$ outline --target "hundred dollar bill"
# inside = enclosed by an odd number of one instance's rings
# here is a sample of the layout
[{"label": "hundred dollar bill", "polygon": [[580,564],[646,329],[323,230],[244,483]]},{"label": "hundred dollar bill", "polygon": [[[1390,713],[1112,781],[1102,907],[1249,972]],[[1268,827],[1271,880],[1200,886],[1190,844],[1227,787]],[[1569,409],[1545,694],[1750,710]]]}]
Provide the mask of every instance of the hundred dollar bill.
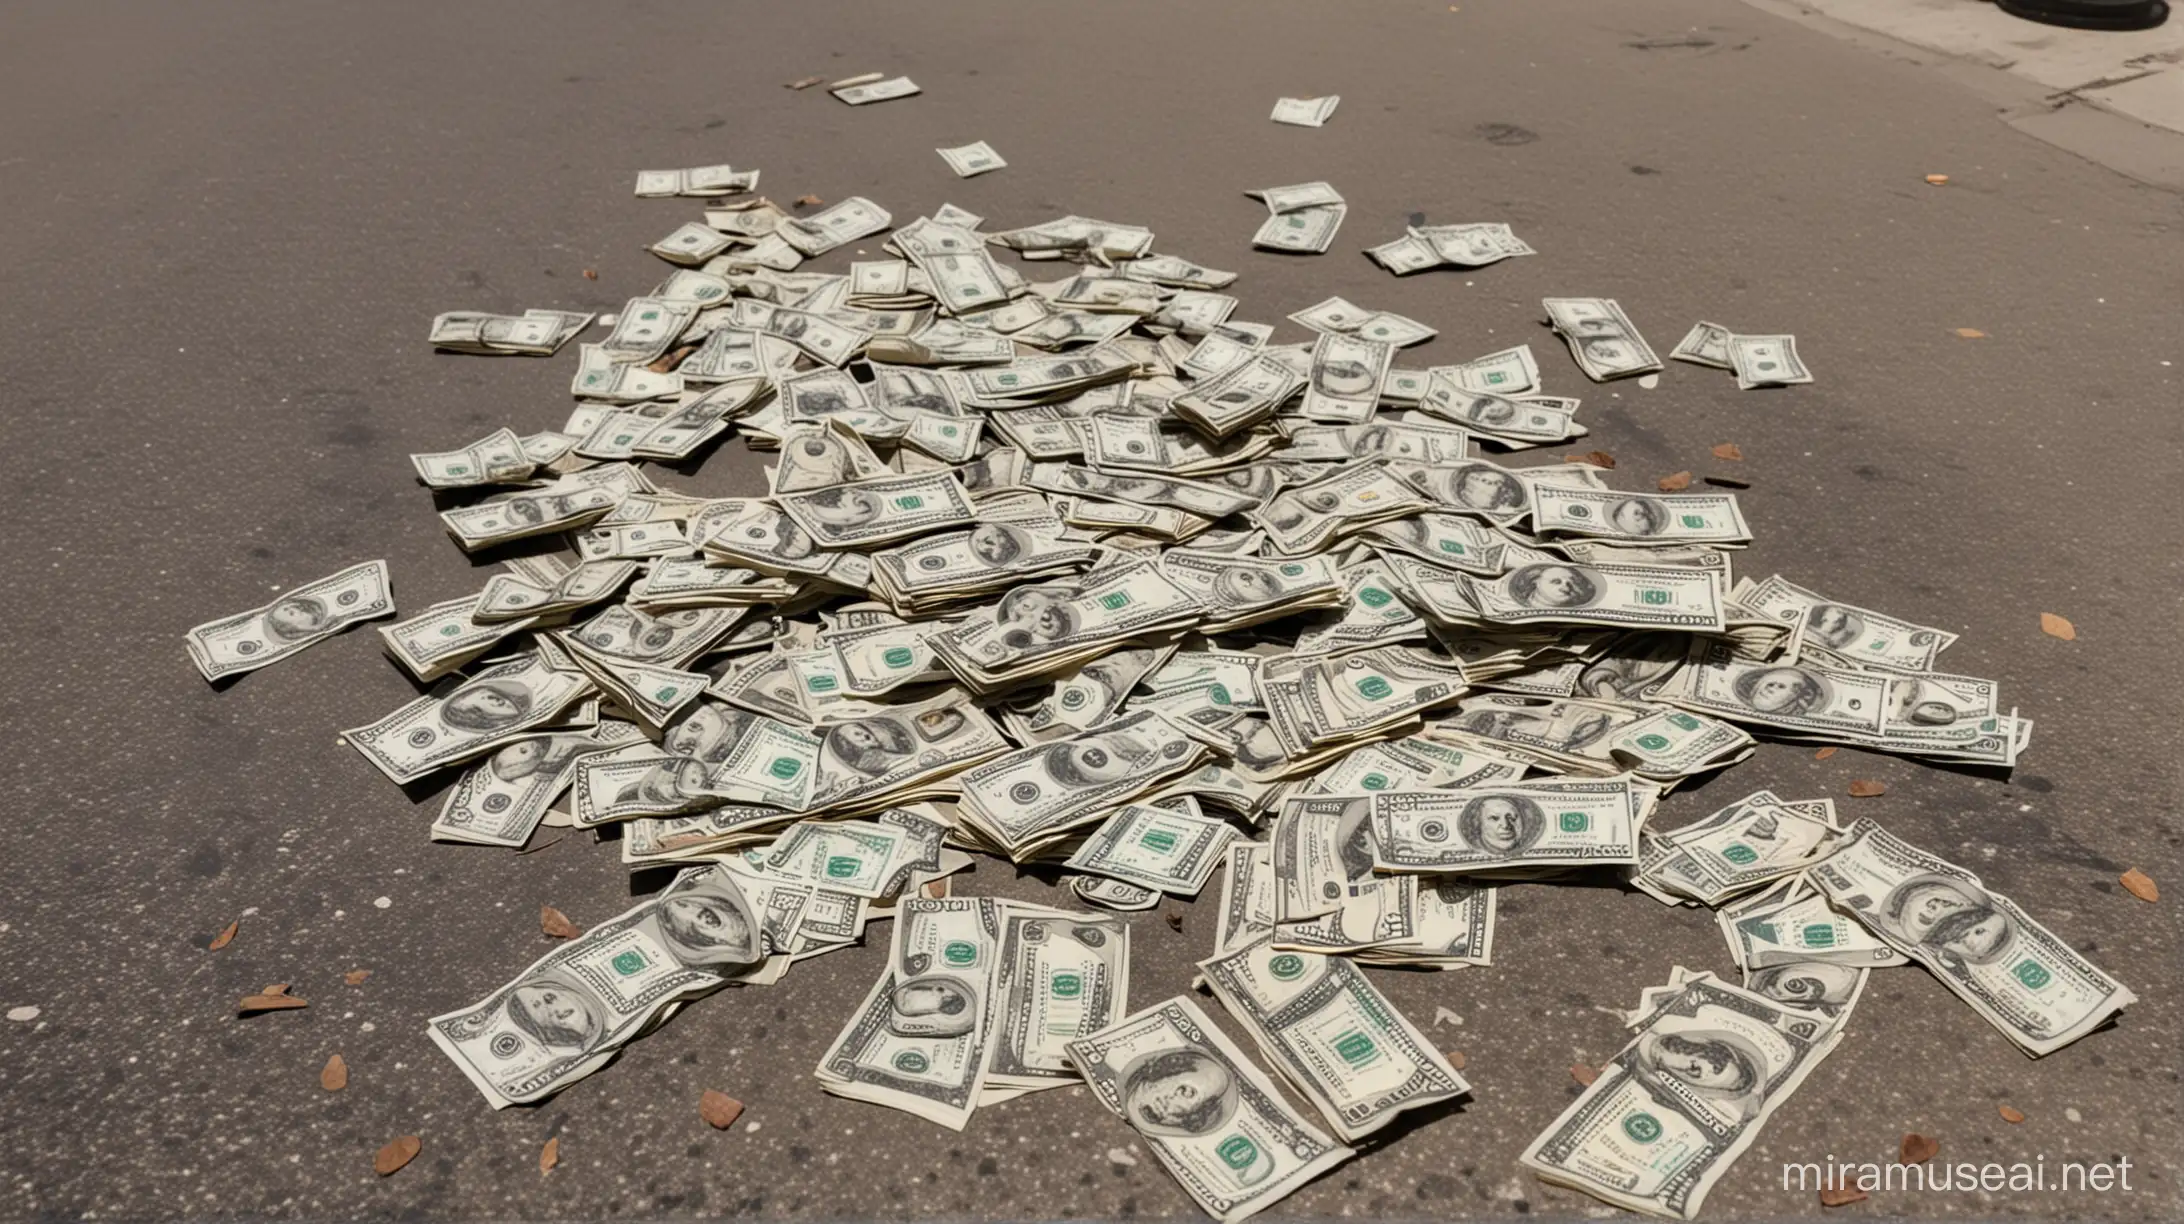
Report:
[{"label": "hundred dollar bill", "polygon": [[1367,255],[1396,276],[1403,276],[1441,266],[1441,260],[1433,244],[1414,235],[1407,233],[1401,237],[1365,250]]},{"label": "hundred dollar bill", "polygon": [[1497,894],[1496,888],[1454,875],[1416,877],[1411,932],[1405,937],[1380,940],[1356,954],[1363,962],[1451,969],[1468,965],[1491,965]]},{"label": "hundred dollar bill", "polygon": [[861,556],[824,548],[793,519],[765,500],[733,498],[714,502],[689,520],[684,533],[707,553],[768,575],[827,577],[857,588],[865,584],[857,578],[869,574],[869,567]]},{"label": "hundred dollar bill", "polygon": [[1532,445],[1555,442],[1582,435],[1586,430],[1574,422],[1575,400],[1542,397],[1516,398],[1489,391],[1467,390],[1450,376],[1438,370],[1430,372],[1418,405],[1422,410],[1455,422],[1505,445]]},{"label": "hundred dollar bill", "polygon": [[1278,553],[1287,557],[1317,551],[1344,533],[1430,508],[1426,499],[1396,477],[1382,461],[1365,461],[1340,469],[1302,486],[1282,490],[1249,516],[1267,532]]},{"label": "hundred dollar bill", "polygon": [[1171,255],[1154,255],[1118,263],[1117,267],[1126,277],[1177,288],[1197,290],[1218,290],[1231,284],[1238,278],[1236,273],[1211,269]]},{"label": "hundred dollar bill", "polygon": [[1277,892],[1279,885],[1274,876],[1271,845],[1262,841],[1232,843],[1228,849],[1220,908],[1217,912],[1215,952],[1218,956],[1273,935],[1277,919]]},{"label": "hundred dollar bill", "polygon": [[806,821],[788,826],[763,854],[766,873],[836,891],[877,899],[900,892],[911,871],[922,863],[926,871],[937,867],[943,826],[920,820],[920,827],[867,821]]},{"label": "hundred dollar bill", "polygon": [[435,681],[485,653],[499,642],[538,623],[537,617],[504,616],[491,620],[481,619],[485,596],[481,594],[435,604],[416,616],[379,629],[387,652],[421,681]]},{"label": "hundred dollar bill", "polygon": [[1692,824],[1654,834],[1654,841],[1668,849],[1666,857],[1643,868],[1648,880],[1655,887],[1714,906],[1731,897],[1801,871],[1832,852],[1842,831],[1833,821],[1832,800],[1786,804],[1771,792],[1763,789],[1734,802]]},{"label": "hundred dollar bill", "polygon": [[1464,673],[1456,662],[1397,646],[1382,646],[1335,658],[1303,662],[1294,679],[1268,686],[1268,704],[1276,732],[1293,756],[1303,756],[1303,749],[1343,743],[1394,728],[1425,710],[1457,700],[1465,691]]},{"label": "hundred dollar bill", "polygon": [[602,344],[585,344],[580,346],[580,361],[571,385],[571,393],[579,398],[619,403],[631,403],[673,396],[682,389],[683,379],[679,373],[656,373],[639,364],[617,361]]},{"label": "hundred dollar bill", "polygon": [[1893,836],[1868,819],[1853,824],[1844,845],[1809,874],[1834,908],[1850,913],[1899,952],[1919,962],[1983,1017],[2034,1057],[2053,1052],[2106,1023],[2116,1013],[2136,1001],[2134,993],[2086,959],[2007,898],[1986,889],[1974,873]]},{"label": "hundred dollar bill", "polygon": [[1292,1110],[1273,1085],[1187,996],[1177,996],[1127,1017],[1103,1031],[1068,1043],[1069,1057],[1103,1104],[1131,1125],[1160,1162],[1206,1212],[1225,1224],[1247,1219],[1353,1155]]},{"label": "hundred dollar bill", "polygon": [[1300,253],[1326,253],[1346,216],[1347,206],[1344,202],[1302,208],[1269,216],[1253,235],[1252,243],[1256,247]]},{"label": "hundred dollar bill", "polygon": [[852,196],[806,217],[787,217],[777,224],[776,233],[805,257],[816,257],[854,240],[884,230],[892,219],[887,210],[867,198]]},{"label": "hundred dollar bill", "polygon": [[1728,348],[1731,364],[1736,374],[1739,388],[1746,390],[1758,387],[1802,384],[1813,382],[1812,375],[1797,354],[1794,335],[1735,335],[1730,337]]},{"label": "hundred dollar bill", "polygon": [[593,474],[597,469],[569,476],[548,486],[442,512],[440,517],[449,533],[465,551],[472,551],[526,537],[585,526],[613,509],[629,489]]},{"label": "hundred dollar bill", "polygon": [[1170,404],[1177,415],[1216,438],[1227,437],[1270,416],[1294,395],[1306,380],[1287,365],[1268,356],[1253,355],[1176,395]]},{"label": "hundred dollar bill", "polygon": [[1478,750],[1443,744],[1421,737],[1374,744],[1353,751],[1315,776],[1306,787],[1306,794],[1354,795],[1393,790],[1459,789],[1520,780],[1529,767],[1524,763]]},{"label": "hundred dollar bill", "polygon": [[580,733],[559,733],[520,739],[508,744],[471,770],[451,789],[429,833],[436,840],[519,847],[528,842],[553,799],[567,788],[582,765],[600,756],[645,741],[645,735],[631,723],[604,720],[596,727]]},{"label": "hundred dollar bill", "polygon": [[1545,1180],[1635,1211],[1681,1219],[1695,1218],[1707,1194],[1757,1136],[1758,1129],[1841,1039],[1840,1020],[1773,1001],[1701,973],[1691,977],[1641,1020],[1639,1034],[1601,1070],[1597,1078],[1524,1152],[1519,1160]]},{"label": "hundred dollar bill", "polygon": [[1273,877],[1274,919],[1284,923],[1336,913],[1344,908],[1355,886],[1374,884],[1370,797],[1363,794],[1295,797],[1282,802],[1268,847]]},{"label": "hundred dollar bill", "polygon": [[1157,560],[1162,576],[1189,593],[1204,607],[1202,632],[1227,632],[1264,620],[1286,616],[1309,609],[1337,606],[1342,600],[1344,587],[1331,559],[1320,557],[1280,560],[1210,554],[1187,549],[1171,549]]},{"label": "hundred dollar bill", "polygon": [[638,296],[626,302],[611,333],[598,347],[609,360],[622,364],[646,364],[656,360],[672,347],[696,316],[698,310],[694,305]]},{"label": "hundred dollar bill", "polygon": [[1133,638],[1194,623],[1203,606],[1151,563],[1135,562],[1068,580],[1019,586],[1008,592],[991,612],[983,613],[930,640],[952,669],[980,688],[1063,668]]},{"label": "hundred dollar bill", "polygon": [[951,473],[931,473],[778,496],[775,503],[823,548],[867,547],[941,529],[970,525],[975,516],[969,494]]},{"label": "hundred dollar bill", "polygon": [[392,780],[401,784],[486,752],[557,716],[592,686],[581,674],[553,669],[538,654],[526,654],[483,669],[444,696],[423,696],[376,722],[341,733],[344,739]]},{"label": "hundred dollar bill", "polygon": [[1127,912],[1150,910],[1158,906],[1165,895],[1159,891],[1116,879],[1092,875],[1063,875],[1061,880],[1081,901],[1104,908]]},{"label": "hundred dollar bill", "polygon": [[935,778],[950,778],[946,789],[952,791],[958,783],[949,777],[1006,752],[1008,744],[984,713],[964,701],[960,690],[945,691],[915,705],[903,705],[829,724],[819,730],[820,745],[816,776],[809,801],[811,813],[848,815],[889,805],[885,800],[905,798]]},{"label": "hundred dollar bill", "polygon": [[1562,534],[1638,542],[1747,543],[1752,537],[1733,494],[1688,494],[1652,495],[1545,485],[1535,489],[1533,516],[1535,530],[1542,534]]},{"label": "hundred dollar bill", "polygon": [[963,1129],[976,1105],[988,1070],[989,1008],[1000,948],[1004,904],[992,898],[907,898],[899,903],[888,967],[829,1048],[815,1074],[828,1093],[898,1108],[955,1130]]},{"label": "hundred dollar bill", "polygon": [[[733,237],[696,222],[687,222],[646,249],[672,263],[692,267],[703,264],[736,244]],[[671,301],[671,299],[652,299],[656,301]]]},{"label": "hundred dollar bill", "polygon": [[1106,1029],[1128,1013],[1130,925],[1128,919],[1049,909],[1009,902],[1003,912],[1003,929],[993,989],[994,1001],[987,1082],[989,1086],[1030,1090],[1063,1087],[1082,1082],[1067,1057],[1068,1043]]},{"label": "hundred dollar bill", "polygon": [[1383,457],[1401,464],[1432,464],[1435,468],[1464,461],[1469,453],[1470,435],[1465,431],[1414,418],[1410,420],[1381,422],[1359,425],[1300,425],[1292,434],[1288,454],[1296,459],[1342,461]]},{"label": "hundred dollar bill", "polygon": [[1718,324],[1702,321],[1695,324],[1691,330],[1677,345],[1670,355],[1673,359],[1721,369],[1735,369],[1729,354],[1729,343],[1733,335],[1729,329]]},{"label": "hundred dollar bill", "polygon": [[1695,638],[1684,666],[1643,690],[1650,697],[1733,721],[1762,724],[1816,739],[1856,743],[1893,752],[1972,762],[2013,764],[2029,737],[2030,723],[1995,710],[1994,685],[1978,678],[1844,670],[1807,662],[1763,663],[1740,658],[1730,644]]},{"label": "hundred dollar bill", "polygon": [[921,92],[920,88],[907,77],[896,77],[874,82],[829,90],[835,97],[853,106],[910,96]]},{"label": "hundred dollar bill", "polygon": [[354,624],[395,612],[389,572],[383,559],[360,564],[287,592],[266,606],[198,625],[185,635],[190,657],[209,682],[246,672],[287,657]]},{"label": "hundred dollar bill", "polygon": [[1661,362],[1614,299],[1578,298],[1545,298],[1542,304],[1556,333],[1563,337],[1582,370],[1597,382],[1661,370]]},{"label": "hundred dollar bill", "polygon": [[1522,565],[1493,580],[1464,576],[1460,584],[1484,621],[1515,625],[1541,622],[1722,632],[1727,626],[1719,575],[1715,571],[1614,565],[1538,562]]},{"label": "hundred dollar bill", "polygon": [[1028,478],[1032,487],[1051,492],[1086,496],[1147,506],[1168,507],[1199,516],[1216,519],[1248,510],[1258,504],[1258,499],[1215,484],[1164,477],[1143,476],[1133,473],[1109,473],[1078,465],[1063,463],[1041,463],[1032,465]]},{"label": "hundred dollar bill", "polygon": [[1301,406],[1302,414],[1313,420],[1360,424],[1372,419],[1381,389],[1395,346],[1382,340],[1339,334],[1323,334],[1313,348],[1312,363]]},{"label": "hundred dollar bill", "polygon": [[1440,263],[1460,267],[1481,267],[1506,258],[1536,254],[1535,250],[1515,235],[1507,223],[1496,222],[1408,227],[1408,235],[1425,243],[1434,253]]},{"label": "hundred dollar bill", "polygon": [[1198,963],[1208,987],[1251,1036],[1267,1060],[1315,1105],[1341,1138],[1352,1141],[1382,1129],[1401,1113],[1469,1093],[1469,1086],[1430,1042],[1349,960],[1307,952],[1281,951],[1262,943]]},{"label": "hundred dollar bill", "polygon": [[521,439],[511,429],[504,428],[490,435],[450,452],[413,453],[409,456],[422,482],[431,488],[457,488],[522,480],[532,474],[536,465],[526,453]]},{"label": "hundred dollar bill", "polygon": [[452,312],[436,316],[430,332],[430,343],[439,350],[496,355],[515,354],[549,356],[591,324],[595,315],[583,313],[531,309],[519,317],[480,312]]},{"label": "hundred dollar bill", "polygon": [[1003,168],[1008,164],[987,142],[979,141],[966,146],[935,149],[952,171],[963,179]]},{"label": "hundred dollar bill", "polygon": [[1648,802],[1633,791],[1629,777],[1602,779],[1563,778],[1449,791],[1381,792],[1370,799],[1374,866],[1382,870],[1405,872],[1460,872],[1499,871],[1514,867],[1560,867],[1637,862],[1637,834]]},{"label": "hundred dollar bill", "polygon": [[1835,909],[1802,878],[1793,878],[1804,893],[1784,902],[1774,890],[1759,895],[1779,898],[1732,915],[1727,908],[1717,914],[1735,957],[1747,972],[1803,964],[1825,963],[1855,969],[1886,967],[1908,963],[1908,958],[1853,917]]},{"label": "hundred dollar bill", "polygon": [[1760,616],[1800,626],[1799,652],[1823,662],[1838,662],[1849,667],[1905,672],[1930,671],[1935,655],[1958,639],[1953,633],[1908,622],[1861,607],[1836,602],[1788,582],[1777,574],[1756,582],[1740,582],[1731,597],[1736,604]]},{"label": "hundred dollar bill", "polygon": [[471,616],[482,623],[565,613],[611,597],[627,585],[638,569],[635,561],[610,559],[584,562],[568,568],[548,584],[536,584],[514,574],[494,574],[479,595]]},{"label": "hundred dollar bill", "polygon": [[1066,860],[1066,866],[1085,872],[1119,879],[1181,897],[1193,897],[1203,888],[1236,832],[1225,821],[1134,803],[1120,807]]},{"label": "hundred dollar bill", "polygon": [[642,170],[637,176],[635,194],[640,197],[666,197],[675,196],[714,197],[745,193],[756,190],[760,174],[758,170],[736,171],[726,164],[668,170]]},{"label": "hundred dollar bill", "polygon": [[744,975],[777,949],[776,939],[790,931],[809,889],[769,888],[755,896],[723,866],[688,872],[671,889],[547,952],[509,983],[475,1005],[429,1019],[427,1033],[496,1109],[544,1099],[598,1069],[665,1010]]},{"label": "hundred dollar bill", "polygon": [[1165,780],[1193,770],[1209,756],[1207,748],[1150,709],[1129,714],[1078,735],[1009,753],[964,772],[959,780],[963,795],[961,813],[967,823],[1018,861],[1067,830],[1099,820],[1117,804],[1143,794]]}]

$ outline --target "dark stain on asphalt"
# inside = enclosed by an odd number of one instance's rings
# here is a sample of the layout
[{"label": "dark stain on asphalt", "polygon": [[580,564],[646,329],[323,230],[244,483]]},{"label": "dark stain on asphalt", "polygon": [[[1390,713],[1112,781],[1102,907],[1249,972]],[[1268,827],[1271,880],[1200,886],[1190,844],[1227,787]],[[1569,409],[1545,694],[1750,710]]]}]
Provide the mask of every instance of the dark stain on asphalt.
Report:
[{"label": "dark stain on asphalt", "polygon": [[1487,142],[1498,146],[1509,147],[1531,144],[1539,139],[1538,134],[1521,126],[1499,122],[1478,125],[1475,130]]},{"label": "dark stain on asphalt", "polygon": [[201,845],[183,860],[183,869],[190,875],[202,878],[210,878],[219,875],[225,867],[224,856],[216,844],[208,842]]},{"label": "dark stain on asphalt", "polygon": [[1639,39],[1621,44],[1627,48],[1647,51],[1659,49],[1679,49],[1683,48],[1700,49],[1716,46],[1714,40],[1695,34],[1678,35]]},{"label": "dark stain on asphalt", "polygon": [[1883,479],[1883,472],[1878,467],[1868,464],[1855,465],[1851,470],[1854,474],[1865,480],[1876,481]]},{"label": "dark stain on asphalt", "polygon": [[2051,793],[2055,788],[2055,784],[2048,778],[2043,776],[2026,774],[2017,776],[2011,780],[2016,784],[2036,793],[2044,794]]},{"label": "dark stain on asphalt", "polygon": [[1408,214],[1407,220],[1409,225],[1414,226],[1424,226],[1426,223],[1426,214],[1421,211],[1415,211]]},{"label": "dark stain on asphalt", "polygon": [[1633,164],[1628,168],[1632,174],[1642,176],[1657,176],[1662,172],[1655,168],[1641,164]]}]

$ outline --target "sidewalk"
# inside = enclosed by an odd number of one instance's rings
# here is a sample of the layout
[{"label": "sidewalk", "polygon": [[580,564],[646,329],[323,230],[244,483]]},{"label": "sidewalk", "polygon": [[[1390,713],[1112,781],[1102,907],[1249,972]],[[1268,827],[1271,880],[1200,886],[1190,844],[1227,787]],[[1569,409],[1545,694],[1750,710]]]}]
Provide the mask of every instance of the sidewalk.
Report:
[{"label": "sidewalk", "polygon": [[[2184,190],[2184,17],[2175,17],[2156,29],[2132,32],[2086,31],[2039,24],[2009,15],[1988,0],[1747,0],[1758,7],[1839,33],[1870,32],[1907,47],[1937,53],[1978,72],[1957,75],[2006,103],[2004,117],[2011,125],[2143,180]],[[1978,80],[1979,75],[2005,78],[2014,88]],[[2101,122],[2095,115],[2127,121],[2129,125]]]}]

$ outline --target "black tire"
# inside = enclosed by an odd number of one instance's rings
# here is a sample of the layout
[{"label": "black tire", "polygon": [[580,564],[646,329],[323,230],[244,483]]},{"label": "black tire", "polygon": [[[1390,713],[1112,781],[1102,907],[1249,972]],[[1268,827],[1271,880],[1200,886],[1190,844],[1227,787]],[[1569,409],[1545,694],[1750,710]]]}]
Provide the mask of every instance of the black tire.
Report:
[{"label": "black tire", "polygon": [[2098,30],[2142,30],[2161,26],[2170,14],[2167,0],[1996,0],[1998,7],[2007,13],[2030,21],[2072,28]]}]

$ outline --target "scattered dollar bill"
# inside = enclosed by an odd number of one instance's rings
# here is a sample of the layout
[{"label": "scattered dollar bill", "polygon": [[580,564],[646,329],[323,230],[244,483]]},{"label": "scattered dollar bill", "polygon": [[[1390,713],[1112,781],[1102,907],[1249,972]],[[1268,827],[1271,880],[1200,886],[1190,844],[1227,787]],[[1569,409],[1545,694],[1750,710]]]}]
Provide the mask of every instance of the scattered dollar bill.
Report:
[{"label": "scattered dollar bill", "polygon": [[2080,1039],[2136,1000],[2136,996],[2008,899],[1985,888],[1976,874],[1887,833],[1871,820],[1860,820],[1851,827],[1844,845],[1814,868],[1810,876],[1832,907],[1851,914],[1894,949],[1918,962],[2029,1055],[2042,1056]]},{"label": "scattered dollar bill", "polygon": [[1524,1152],[1519,1159],[1545,1181],[1570,1187],[1629,1210],[1680,1219],[1695,1218],[1707,1194],[1754,1140],[1765,1121],[1829,1053],[1842,1036],[1840,1019],[1771,1000],[1699,973],[1658,997],[1633,1024],[1638,1035],[1599,1071],[1596,1079]]},{"label": "scattered dollar bill", "polygon": [[907,77],[896,77],[878,81],[829,90],[835,97],[853,106],[910,96],[921,92],[920,88]]},{"label": "scattered dollar bill", "polygon": [[1271,116],[1273,122],[1297,126],[1320,127],[1331,117],[1340,101],[1339,96],[1330,95],[1322,97],[1303,99],[1285,97],[1278,99]]},{"label": "scattered dollar bill", "polygon": [[1003,168],[1008,164],[987,142],[979,141],[972,144],[953,148],[941,148],[935,150],[959,177],[967,178]]},{"label": "scattered dollar bill", "polygon": [[387,564],[377,559],[288,591],[263,607],[203,624],[190,630],[186,638],[191,659],[209,682],[251,671],[294,654],[357,623],[395,613]]},{"label": "scattered dollar bill", "polygon": [[1246,1219],[1354,1155],[1290,1109],[1275,1087],[1187,996],[1178,996],[1120,1020],[1106,1029],[1068,1043],[1068,1055],[1103,1105],[1130,1124],[1163,1165],[1206,1212],[1226,1224]]},{"label": "scattered dollar bill", "polygon": [[1596,382],[1659,371],[1662,364],[1614,299],[1588,298],[1546,298],[1542,302],[1556,333],[1562,336],[1581,369]]}]

